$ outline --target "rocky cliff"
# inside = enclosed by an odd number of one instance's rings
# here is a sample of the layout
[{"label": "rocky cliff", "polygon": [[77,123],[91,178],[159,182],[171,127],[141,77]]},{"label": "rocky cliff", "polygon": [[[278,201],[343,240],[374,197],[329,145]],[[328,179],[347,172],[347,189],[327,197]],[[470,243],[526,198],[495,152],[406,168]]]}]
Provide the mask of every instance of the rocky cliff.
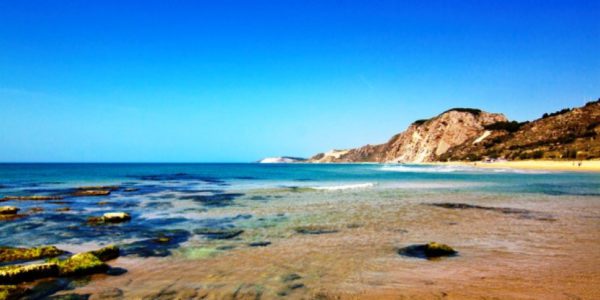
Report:
[{"label": "rocky cliff", "polygon": [[458,108],[449,110],[431,119],[414,121],[407,130],[392,137],[386,144],[368,145],[358,148],[346,150],[334,150],[313,156],[309,162],[425,162],[455,160],[479,160],[489,158],[524,159],[581,159],[600,158],[600,100],[590,102],[581,108],[567,109],[545,115],[540,119],[530,122],[509,122],[503,114],[489,113],[475,109]]},{"label": "rocky cliff", "polygon": [[481,136],[485,131],[485,126],[499,122],[507,122],[505,115],[484,112],[480,110],[473,109],[455,108],[447,111],[431,119],[414,121],[405,132],[393,136],[387,143],[376,145],[368,145],[358,148],[345,151],[338,150],[332,152],[319,154],[311,158],[311,162],[358,162],[362,161],[371,162],[430,162],[436,160],[450,149],[462,144],[471,139]]}]

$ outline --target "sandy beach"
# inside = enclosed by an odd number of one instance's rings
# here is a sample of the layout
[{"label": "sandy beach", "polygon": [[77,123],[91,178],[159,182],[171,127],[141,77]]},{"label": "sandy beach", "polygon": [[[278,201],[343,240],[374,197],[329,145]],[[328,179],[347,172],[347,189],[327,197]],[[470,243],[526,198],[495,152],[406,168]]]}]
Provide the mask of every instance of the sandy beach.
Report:
[{"label": "sandy beach", "polygon": [[593,172],[600,172],[600,160],[570,161],[531,160],[524,160],[522,161],[512,161],[490,162],[451,162],[435,163],[433,164],[467,166],[485,168],[500,168],[523,169],[538,170],[561,171]]}]

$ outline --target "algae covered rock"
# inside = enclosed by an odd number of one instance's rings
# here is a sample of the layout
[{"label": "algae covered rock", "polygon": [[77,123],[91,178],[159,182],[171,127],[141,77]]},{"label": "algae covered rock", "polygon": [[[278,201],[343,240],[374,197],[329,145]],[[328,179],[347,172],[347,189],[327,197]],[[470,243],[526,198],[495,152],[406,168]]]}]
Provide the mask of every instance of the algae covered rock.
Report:
[{"label": "algae covered rock", "polygon": [[33,260],[37,259],[46,258],[58,256],[65,252],[59,249],[54,246],[42,246],[44,247],[27,248],[0,247],[0,262],[22,261]]},{"label": "algae covered rock", "polygon": [[106,261],[114,259],[118,257],[119,257],[120,251],[119,247],[118,247],[114,245],[110,245],[103,248],[93,251],[88,252],[92,254],[102,261]]},{"label": "algae covered rock", "polygon": [[26,293],[28,289],[24,287],[20,287],[15,285],[0,285],[0,300],[6,300],[21,299],[22,296]]},{"label": "algae covered rock", "polygon": [[435,242],[431,242],[427,244],[421,244],[413,245],[399,249],[398,252],[400,255],[412,257],[423,258],[429,259],[447,256],[455,256],[458,252],[448,245]]},{"label": "algae covered rock", "polygon": [[17,213],[20,209],[16,207],[12,206],[0,206],[0,215],[13,215]]},{"label": "algae covered rock", "polygon": [[56,276],[59,274],[59,268],[57,264],[53,263],[42,263],[44,264],[20,265],[0,267],[0,282],[2,283],[11,284],[24,282],[28,281],[32,281],[37,279]]},{"label": "algae covered rock", "polygon": [[63,260],[53,259],[49,261],[55,264],[58,268],[58,276],[70,276],[87,275],[106,272],[110,267],[106,264],[99,258],[90,252],[76,254],[67,259]]}]

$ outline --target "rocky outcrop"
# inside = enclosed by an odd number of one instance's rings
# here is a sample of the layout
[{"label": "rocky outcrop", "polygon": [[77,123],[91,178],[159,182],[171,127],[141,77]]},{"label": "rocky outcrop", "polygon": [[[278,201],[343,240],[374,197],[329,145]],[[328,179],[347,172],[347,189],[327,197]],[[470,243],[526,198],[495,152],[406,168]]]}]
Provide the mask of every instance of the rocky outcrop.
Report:
[{"label": "rocky outcrop", "polygon": [[92,217],[88,218],[87,223],[93,225],[110,224],[126,222],[131,220],[131,216],[127,213],[123,212],[107,212],[109,213],[104,213],[103,216],[99,217]]},{"label": "rocky outcrop", "polygon": [[455,108],[447,111],[431,119],[414,121],[407,130],[394,136],[386,144],[368,145],[358,148],[344,151],[340,150],[317,155],[310,159],[311,162],[427,162],[435,161],[451,148],[462,144],[471,139],[481,136],[485,131],[485,127],[494,123],[508,121],[504,115],[484,112],[480,110]]},{"label": "rocky outcrop", "polygon": [[523,159],[575,159],[579,160],[600,158],[600,141],[598,137],[600,133],[600,100],[589,102],[582,107],[570,109],[564,109],[555,113],[545,114],[539,119],[529,122],[508,122],[492,124],[486,127],[490,135],[481,141],[476,140],[469,140],[462,145],[455,146],[441,156],[439,160],[473,160],[502,158],[514,160]]}]

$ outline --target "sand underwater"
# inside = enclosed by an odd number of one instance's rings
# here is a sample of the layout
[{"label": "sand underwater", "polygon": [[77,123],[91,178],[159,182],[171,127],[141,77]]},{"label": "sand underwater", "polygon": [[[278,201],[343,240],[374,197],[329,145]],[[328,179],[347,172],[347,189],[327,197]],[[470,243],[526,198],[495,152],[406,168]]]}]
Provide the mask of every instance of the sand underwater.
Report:
[{"label": "sand underwater", "polygon": [[[19,284],[29,289],[24,298],[79,299],[592,299],[600,299],[600,174],[468,168],[460,166],[391,165],[369,164],[99,164],[1,164],[0,169],[0,206],[19,207],[18,217],[0,219],[0,247],[33,247],[52,245],[71,253],[85,252],[113,244],[119,246],[119,257],[106,262],[111,268],[92,275],[56,276]],[[400,249],[430,242],[445,243],[458,252],[453,256],[435,258],[406,255]],[[120,222],[94,223],[89,220],[110,212],[126,212],[132,219]],[[77,195],[78,188],[110,189],[107,193]],[[52,196],[36,200],[11,196]],[[0,268],[14,263],[0,263]]]}]

